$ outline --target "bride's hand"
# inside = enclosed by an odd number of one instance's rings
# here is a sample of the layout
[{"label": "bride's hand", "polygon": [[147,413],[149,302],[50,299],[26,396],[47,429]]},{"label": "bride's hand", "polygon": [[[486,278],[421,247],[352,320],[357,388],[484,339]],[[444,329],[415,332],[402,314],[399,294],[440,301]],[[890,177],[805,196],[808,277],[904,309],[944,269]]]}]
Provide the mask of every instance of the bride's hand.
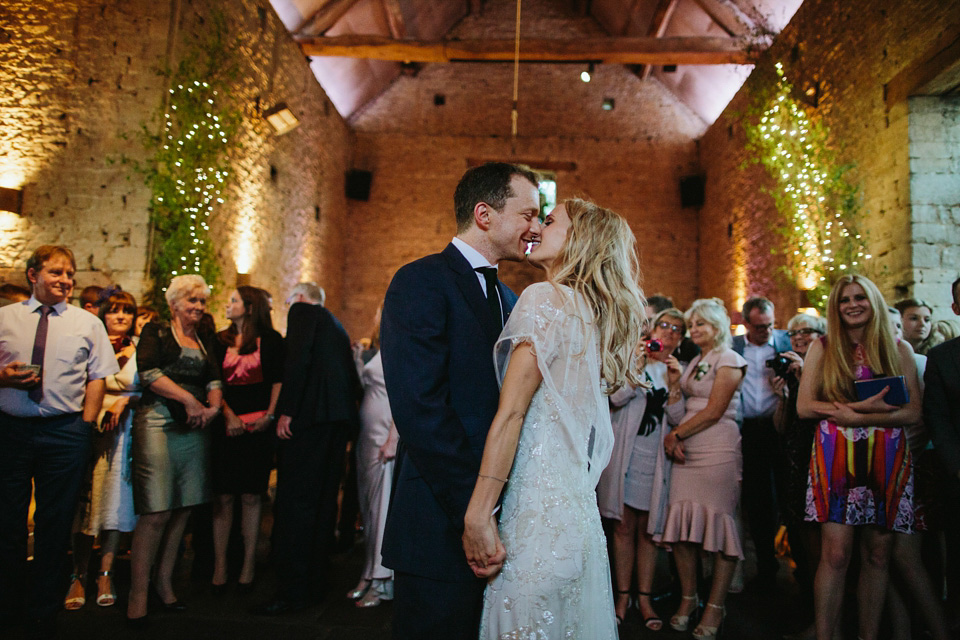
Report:
[{"label": "bride's hand", "polygon": [[478,519],[471,519],[469,512],[465,520],[465,530],[462,538],[464,550],[470,567],[477,577],[486,578],[496,574],[501,569],[506,556],[506,553],[498,534],[497,523],[492,515]]}]

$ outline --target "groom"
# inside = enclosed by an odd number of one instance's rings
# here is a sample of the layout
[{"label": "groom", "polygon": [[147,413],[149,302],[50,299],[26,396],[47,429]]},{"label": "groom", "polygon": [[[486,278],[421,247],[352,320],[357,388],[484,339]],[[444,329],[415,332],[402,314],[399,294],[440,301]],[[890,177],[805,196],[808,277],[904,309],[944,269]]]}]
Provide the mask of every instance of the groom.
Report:
[{"label": "groom", "polygon": [[381,353],[392,414],[400,436],[393,491],[382,545],[383,564],[395,570],[394,639],[439,639],[477,638],[485,582],[475,577],[467,563],[462,546],[463,520],[477,477],[487,431],[497,410],[499,390],[493,363],[493,347],[518,296],[498,282],[496,267],[501,260],[523,261],[527,244],[539,238],[539,198],[536,175],[524,168],[506,163],[490,163],[467,170],[454,193],[457,235],[442,253],[428,256],[400,268],[388,288],[382,312]]}]

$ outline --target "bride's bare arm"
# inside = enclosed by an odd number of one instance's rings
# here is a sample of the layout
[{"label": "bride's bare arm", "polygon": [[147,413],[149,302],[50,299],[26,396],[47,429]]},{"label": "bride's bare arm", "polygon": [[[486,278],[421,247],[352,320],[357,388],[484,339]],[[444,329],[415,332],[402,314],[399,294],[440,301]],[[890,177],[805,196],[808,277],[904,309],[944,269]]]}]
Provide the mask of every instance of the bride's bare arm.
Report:
[{"label": "bride's bare arm", "polygon": [[482,578],[497,572],[504,561],[505,554],[497,532],[496,522],[492,514],[514,461],[524,417],[534,394],[543,379],[530,343],[522,343],[513,350],[504,378],[497,412],[487,435],[478,479],[465,515],[463,540],[464,548],[468,561],[475,574]]}]

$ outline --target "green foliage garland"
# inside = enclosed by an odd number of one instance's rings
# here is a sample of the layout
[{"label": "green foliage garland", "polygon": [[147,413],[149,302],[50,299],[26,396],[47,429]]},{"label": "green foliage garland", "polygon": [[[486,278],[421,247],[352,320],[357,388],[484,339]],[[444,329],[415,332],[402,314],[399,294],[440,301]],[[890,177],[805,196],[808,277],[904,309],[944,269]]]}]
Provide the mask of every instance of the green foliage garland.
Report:
[{"label": "green foliage garland", "polygon": [[220,267],[209,239],[209,216],[215,206],[224,202],[224,192],[229,176],[229,153],[243,114],[228,100],[230,81],[236,71],[233,63],[234,47],[225,40],[225,22],[221,14],[214,16],[210,30],[181,61],[176,69],[161,72],[168,76],[170,88],[160,112],[163,126],[159,133],[152,133],[145,124],[142,130],[142,142],[150,154],[144,165],[137,165],[151,191],[150,216],[153,232],[150,257],[152,282],[147,298],[156,308],[166,310],[163,295],[172,276],[199,273],[212,288],[220,284]]},{"label": "green foliage garland", "polygon": [[860,227],[862,212],[859,186],[849,178],[854,166],[840,164],[829,142],[829,131],[823,123],[809,119],[804,105],[793,97],[793,88],[786,78],[781,63],[775,63],[776,80],[754,94],[754,100],[742,120],[747,140],[746,148],[752,157],[744,165],[759,163],[767,170],[776,186],[764,189],[772,198],[781,218],[773,227],[783,238],[782,246],[774,251],[786,258],[786,274],[799,288],[810,291],[808,297],[811,305],[823,311],[833,282],[843,274],[861,270],[869,259]]}]

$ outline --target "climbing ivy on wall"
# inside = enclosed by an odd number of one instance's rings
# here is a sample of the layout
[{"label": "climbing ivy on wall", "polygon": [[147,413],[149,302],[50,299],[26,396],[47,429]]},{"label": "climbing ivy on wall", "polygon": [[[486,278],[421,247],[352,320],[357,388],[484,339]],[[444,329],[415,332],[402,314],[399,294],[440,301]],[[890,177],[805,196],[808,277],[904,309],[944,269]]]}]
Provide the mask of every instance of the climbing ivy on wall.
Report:
[{"label": "climbing ivy on wall", "polygon": [[854,166],[840,164],[830,142],[829,130],[823,122],[809,117],[804,103],[794,97],[793,87],[786,77],[782,64],[778,62],[767,82],[755,83],[750,106],[740,119],[746,133],[748,157],[742,168],[754,164],[761,164],[772,178],[773,186],[764,189],[773,199],[779,218],[772,226],[782,237],[781,246],[773,251],[784,256],[786,264],[785,273],[796,286],[807,291],[810,304],[822,312],[825,308],[830,289],[836,278],[846,273],[861,271],[872,256],[866,253],[864,232],[860,230],[863,213],[859,186],[851,177]]},{"label": "climbing ivy on wall", "polygon": [[219,286],[221,272],[209,234],[210,213],[224,202],[226,187],[231,177],[230,154],[243,115],[230,99],[230,83],[235,75],[234,60],[236,45],[227,40],[225,20],[222,14],[216,13],[200,26],[207,30],[193,41],[175,69],[162,70],[170,86],[159,110],[160,132],[153,132],[146,123],[142,128],[142,142],[149,155],[144,163],[136,166],[150,190],[150,218],[152,229],[150,256],[150,275],[153,281],[146,297],[156,308],[165,310],[164,293],[171,277],[184,274],[200,274],[211,287]]}]

